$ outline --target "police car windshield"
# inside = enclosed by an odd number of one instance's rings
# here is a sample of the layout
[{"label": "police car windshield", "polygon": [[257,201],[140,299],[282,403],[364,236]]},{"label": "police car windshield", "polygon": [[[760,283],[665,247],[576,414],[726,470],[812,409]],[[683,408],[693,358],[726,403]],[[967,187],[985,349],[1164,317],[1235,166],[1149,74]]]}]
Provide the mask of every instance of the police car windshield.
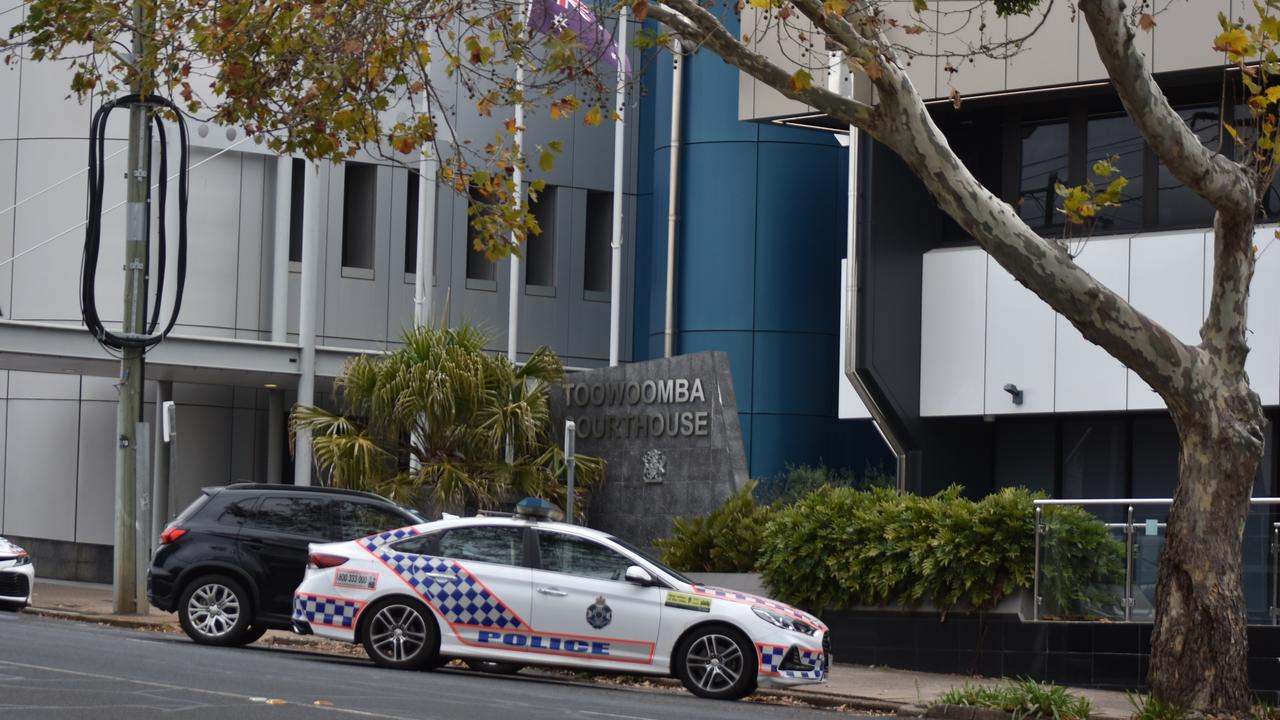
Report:
[{"label": "police car windshield", "polygon": [[658,568],[672,577],[682,582],[692,584],[697,584],[679,572],[671,568],[665,564],[655,559],[647,553],[630,543],[615,536],[609,536],[610,540],[632,552]]}]

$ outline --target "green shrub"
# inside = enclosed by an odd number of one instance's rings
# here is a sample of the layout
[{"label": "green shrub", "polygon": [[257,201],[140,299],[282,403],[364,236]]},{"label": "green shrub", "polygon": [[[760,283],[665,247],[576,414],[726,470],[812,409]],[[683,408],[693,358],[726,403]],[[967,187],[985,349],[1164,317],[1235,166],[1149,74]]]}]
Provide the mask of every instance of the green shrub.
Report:
[{"label": "green shrub", "polygon": [[788,505],[796,502],[822,487],[847,487],[859,489],[867,489],[873,487],[894,487],[897,479],[880,465],[873,465],[868,461],[861,476],[848,468],[832,468],[806,465],[788,466],[784,472],[777,475],[757,479],[754,494],[758,503],[769,505]]},{"label": "green shrub", "polygon": [[757,503],[753,498],[755,483],[751,483],[733,495],[719,508],[704,518],[676,518],[671,538],[655,540],[655,544],[661,552],[663,561],[677,569],[696,572],[752,572],[759,554],[764,530],[774,512],[771,507]]},{"label": "green shrub", "polygon": [[1056,720],[1088,720],[1093,707],[1087,698],[1069,693],[1066,689],[1052,684],[1042,685],[1030,679],[1025,679],[1002,686],[986,687],[967,684],[960,688],[954,688],[940,695],[932,705],[956,705],[997,709],[1012,714],[1015,720],[1023,718],[1052,718]]},{"label": "green shrub", "polygon": [[[882,487],[864,491],[843,488],[822,488],[790,507],[776,512],[764,533],[758,569],[774,597],[815,610],[853,606],[897,603],[912,606],[928,600],[941,610],[988,608],[1019,589],[1032,587],[1034,564],[1034,495],[1024,489],[1005,489],[978,501],[966,500],[955,486],[931,497],[903,494]],[[1045,519],[1073,531],[1061,533],[1054,561],[1066,570],[1046,566],[1046,573],[1061,573],[1041,589],[1046,598],[1066,606],[1090,598],[1091,589],[1123,577],[1123,553],[1101,524],[1079,508],[1055,506],[1044,509]]]}]

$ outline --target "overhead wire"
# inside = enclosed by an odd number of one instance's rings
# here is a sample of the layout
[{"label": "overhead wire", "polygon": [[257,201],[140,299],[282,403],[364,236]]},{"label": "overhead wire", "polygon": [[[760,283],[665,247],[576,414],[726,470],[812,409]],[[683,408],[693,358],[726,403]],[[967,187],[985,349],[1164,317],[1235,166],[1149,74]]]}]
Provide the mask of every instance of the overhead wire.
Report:
[{"label": "overhead wire", "polygon": [[[85,226],[88,221],[82,220],[74,225],[0,262],[0,268],[52,242]],[[187,170],[193,170],[231,150],[249,140],[249,137],[245,137],[229,146],[220,150],[216,153],[191,165]],[[121,201],[101,211],[104,215],[120,208],[125,205],[128,201]],[[164,182],[176,179],[179,175],[175,174],[166,178]],[[151,186],[153,190],[159,187],[161,183],[157,183]]]},{"label": "overhead wire", "polygon": [[[0,210],[0,216],[14,210],[25,203],[78,177],[89,169],[87,165],[76,172],[32,194],[25,197],[11,205]],[[118,150],[105,158],[107,161],[127,151],[127,146]]]}]

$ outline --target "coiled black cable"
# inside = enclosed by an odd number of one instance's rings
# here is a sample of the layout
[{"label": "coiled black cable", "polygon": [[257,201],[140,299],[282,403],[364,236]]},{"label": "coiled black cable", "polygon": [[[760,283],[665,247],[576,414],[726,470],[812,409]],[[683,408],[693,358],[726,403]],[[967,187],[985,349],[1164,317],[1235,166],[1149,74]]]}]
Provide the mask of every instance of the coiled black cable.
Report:
[{"label": "coiled black cable", "polygon": [[[81,310],[84,321],[90,332],[102,344],[110,349],[141,348],[144,352],[158,343],[174,328],[180,311],[185,283],[187,256],[187,227],[189,146],[187,130],[183,116],[178,107],[168,99],[155,95],[143,96],[132,94],[109,101],[96,111],[90,126],[88,187],[89,207],[82,264],[81,293]],[[169,109],[177,119],[180,145],[178,184],[178,238],[175,291],[172,312],[162,330],[158,332],[167,258],[167,240],[164,219],[167,202],[168,158],[169,149],[162,119],[158,113],[152,117],[159,137],[159,188],[158,215],[161,219],[158,231],[158,266],[155,302],[143,334],[120,335],[107,330],[101,320],[96,303],[96,276],[101,240],[102,207],[105,183],[104,173],[106,124],[111,112],[119,107],[131,107],[135,104]],[[148,281],[140,292],[144,319],[149,298]],[[149,230],[145,235],[148,246],[143,265],[149,262]]]}]

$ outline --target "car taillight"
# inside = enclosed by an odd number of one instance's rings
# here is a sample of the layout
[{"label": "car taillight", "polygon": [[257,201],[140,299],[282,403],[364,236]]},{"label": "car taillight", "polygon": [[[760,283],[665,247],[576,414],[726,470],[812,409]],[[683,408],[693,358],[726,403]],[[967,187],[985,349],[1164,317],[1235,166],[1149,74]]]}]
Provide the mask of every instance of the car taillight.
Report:
[{"label": "car taillight", "polygon": [[182,528],[174,526],[170,526],[164,530],[160,538],[160,544],[165,545],[170,544],[176,541],[185,535],[188,531]]},{"label": "car taillight", "polygon": [[310,564],[317,568],[327,568],[339,566],[347,562],[349,558],[336,555],[320,553],[312,553],[309,557]]}]

